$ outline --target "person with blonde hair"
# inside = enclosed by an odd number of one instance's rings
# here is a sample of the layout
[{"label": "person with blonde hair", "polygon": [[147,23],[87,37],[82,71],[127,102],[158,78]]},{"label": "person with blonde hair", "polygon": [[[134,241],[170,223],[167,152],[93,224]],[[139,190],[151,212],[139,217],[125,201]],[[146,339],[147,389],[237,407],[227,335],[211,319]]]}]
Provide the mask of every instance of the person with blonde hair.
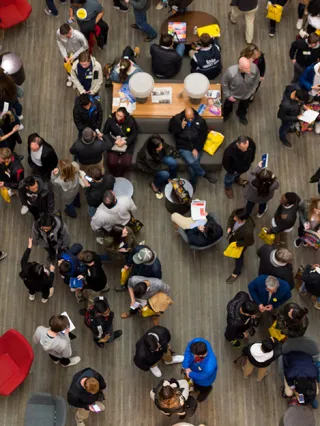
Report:
[{"label": "person with blonde hair", "polygon": [[320,240],[320,198],[313,198],[304,200],[300,205],[298,210],[299,218],[298,238],[295,240],[294,244],[296,248],[300,247],[301,243],[305,246],[309,245],[304,239],[305,235],[305,231],[312,231],[316,233]]},{"label": "person with blonde hair", "polygon": [[266,65],[264,53],[260,51],[260,50],[256,44],[252,43],[251,43],[245,47],[240,53],[240,57],[244,57],[248,59],[254,63],[257,67],[260,73],[260,81],[256,90],[256,93],[259,88],[261,84],[261,83],[264,79],[266,69]]},{"label": "person with blonde hair", "polygon": [[73,218],[77,218],[75,207],[80,208],[80,196],[79,189],[80,185],[79,180],[79,167],[78,163],[67,160],[59,160],[58,167],[53,170],[51,174],[51,181],[60,187],[62,191],[62,196],[63,202],[65,206],[65,210],[66,215]]}]

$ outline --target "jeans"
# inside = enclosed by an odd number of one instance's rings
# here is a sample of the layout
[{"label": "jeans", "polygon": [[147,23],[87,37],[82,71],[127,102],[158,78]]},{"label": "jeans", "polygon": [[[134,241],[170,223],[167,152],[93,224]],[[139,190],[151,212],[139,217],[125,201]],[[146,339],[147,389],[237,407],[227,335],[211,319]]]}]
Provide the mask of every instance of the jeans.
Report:
[{"label": "jeans", "polygon": [[294,76],[292,82],[293,83],[298,83],[300,77],[304,71],[306,67],[302,66],[296,62],[294,65]]},{"label": "jeans", "polygon": [[[250,216],[256,203],[250,202],[252,201],[247,201],[246,209],[247,211],[248,216]],[[265,211],[267,204],[268,203],[264,203],[262,204],[258,204],[258,213],[261,214]]]},{"label": "jeans", "polygon": [[238,173],[232,174],[226,173],[224,180],[224,183],[225,189],[231,189],[232,187],[233,182],[238,180],[240,176],[240,174]]},{"label": "jeans", "polygon": [[65,206],[65,210],[66,214],[72,217],[76,217],[77,215],[75,208],[76,207],[80,208],[80,193],[78,193],[74,199],[71,204]]},{"label": "jeans", "polygon": [[157,36],[157,32],[147,23],[147,18],[146,11],[144,11],[138,10],[134,8],[134,13],[136,21],[136,25],[143,31],[147,33],[149,37],[155,37]]},{"label": "jeans", "polygon": [[49,357],[54,361],[60,361],[60,364],[66,366],[70,364],[70,359],[68,358],[59,358],[54,356],[50,354],[49,353]]},{"label": "jeans", "polygon": [[162,159],[162,163],[166,164],[169,168],[169,170],[164,170],[160,171],[155,174],[154,185],[159,189],[161,189],[163,185],[167,182],[169,178],[172,179],[176,178],[177,172],[177,163],[175,159],[170,156],[166,156]]},{"label": "jeans", "polygon": [[97,208],[92,206],[88,206],[88,213],[90,217],[93,217],[94,216],[97,209]]},{"label": "jeans", "polygon": [[190,178],[190,182],[191,184],[195,184],[198,176],[203,176],[206,174],[205,170],[201,167],[200,163],[201,155],[202,157],[202,152],[198,152],[197,158],[194,157],[191,151],[183,149],[179,149],[179,153],[185,162],[188,164],[189,168]]},{"label": "jeans", "polygon": [[109,255],[107,254],[103,254],[99,255],[100,260],[103,262],[110,261],[111,259]]},{"label": "jeans", "polygon": [[[246,117],[250,101],[247,99],[245,100],[239,100],[239,103],[238,108],[236,112],[238,116],[243,118]],[[233,106],[236,102],[232,102],[228,99],[226,99],[224,103],[223,110],[224,118],[225,120],[229,117],[233,110]]]},{"label": "jeans", "polygon": [[[303,282],[300,288],[300,291],[304,292],[308,292],[306,286],[304,282]],[[319,303],[320,303],[320,297],[317,297],[316,301]]]},{"label": "jeans", "polygon": [[235,262],[235,268],[233,272],[234,275],[238,275],[237,276],[241,274],[242,269],[244,261],[244,254],[246,250],[246,246],[243,250],[241,255],[240,258],[236,259]]},{"label": "jeans", "polygon": [[[17,98],[15,101],[10,103],[10,109],[14,109],[16,117],[17,116],[21,116],[22,114],[22,106]],[[20,124],[20,120],[19,119],[19,123],[16,124]]]},{"label": "jeans", "polygon": [[306,6],[304,4],[300,3],[298,5],[298,17],[299,19],[303,19],[303,17],[305,9]]},{"label": "jeans", "polygon": [[179,56],[183,57],[184,56],[185,48],[185,44],[181,43],[179,43],[176,47],[175,49],[176,51],[179,55]]},{"label": "jeans", "polygon": [[282,121],[282,123],[279,129],[279,137],[281,141],[285,141],[286,139],[286,135],[289,129],[292,127],[293,123],[290,123]]},{"label": "jeans", "polygon": [[[51,11],[52,15],[57,16],[58,16],[58,11],[55,5],[54,0],[46,0],[46,3],[49,10]],[[66,3],[66,0],[60,0],[61,3]]]}]

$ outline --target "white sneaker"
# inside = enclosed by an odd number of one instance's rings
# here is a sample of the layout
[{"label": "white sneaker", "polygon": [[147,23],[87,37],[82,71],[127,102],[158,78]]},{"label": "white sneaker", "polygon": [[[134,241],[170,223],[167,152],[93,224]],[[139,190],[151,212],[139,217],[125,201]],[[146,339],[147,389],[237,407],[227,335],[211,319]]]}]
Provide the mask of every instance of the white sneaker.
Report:
[{"label": "white sneaker", "polygon": [[157,10],[162,10],[164,7],[164,5],[162,1],[161,1],[157,4],[156,9]]},{"label": "white sneaker", "polygon": [[21,209],[21,214],[23,215],[27,214],[29,210],[27,206],[23,205]]},{"label": "white sneaker", "polygon": [[14,194],[15,193],[11,190],[13,189],[8,189],[8,193],[9,197],[12,197]]},{"label": "white sneaker", "polygon": [[6,252],[2,252],[2,253],[0,257],[0,261],[7,257],[7,253]]},{"label": "white sneaker", "polygon": [[296,24],[296,28],[299,30],[303,29],[302,28],[303,23],[303,19],[298,19]]},{"label": "white sneaker", "polygon": [[315,133],[318,134],[320,133],[320,124],[318,121],[315,125]]},{"label": "white sneaker", "polygon": [[24,127],[21,123],[19,126],[19,131],[21,131],[25,128]]},{"label": "white sneaker", "polygon": [[18,116],[18,118],[19,120],[23,120],[24,116],[23,118],[23,115],[22,115]]},{"label": "white sneaker", "polygon": [[29,300],[33,301],[34,299],[35,301],[35,295],[33,295],[29,294]]},{"label": "white sneaker", "polygon": [[68,87],[72,87],[73,83],[71,82],[73,81],[67,80],[66,85]]},{"label": "white sneaker", "polygon": [[175,355],[172,357],[172,361],[170,362],[165,361],[165,364],[168,365],[180,363],[182,363],[184,359],[184,356],[180,355]]},{"label": "white sneaker", "polygon": [[48,301],[48,299],[41,298],[41,302],[43,303],[47,303]]},{"label": "white sneaker", "polygon": [[96,237],[96,242],[101,245],[105,244],[104,243],[104,238],[102,237]]},{"label": "white sneaker", "polygon": [[265,212],[260,213],[262,214],[258,213],[257,216],[256,214],[257,218],[261,218],[267,211],[268,209],[268,205],[267,205],[264,211]]},{"label": "white sneaker", "polygon": [[150,370],[154,376],[158,377],[158,378],[162,376],[161,370],[160,370],[158,366],[153,366],[155,367],[151,367]]},{"label": "white sneaker", "polygon": [[78,356],[74,356],[76,357],[71,357],[70,360],[71,361],[70,364],[66,365],[66,366],[61,364],[63,368],[64,367],[68,367],[73,366],[77,364],[81,361],[81,358]]}]

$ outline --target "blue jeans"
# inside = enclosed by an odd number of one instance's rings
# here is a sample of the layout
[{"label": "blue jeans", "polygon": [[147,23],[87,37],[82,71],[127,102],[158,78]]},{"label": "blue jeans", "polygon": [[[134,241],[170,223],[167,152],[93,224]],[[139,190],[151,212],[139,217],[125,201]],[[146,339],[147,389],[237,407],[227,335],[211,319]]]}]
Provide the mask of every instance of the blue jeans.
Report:
[{"label": "blue jeans", "polygon": [[298,5],[298,17],[299,19],[303,19],[305,8],[306,6],[304,4],[300,3]]},{"label": "blue jeans", "polygon": [[183,57],[184,56],[185,48],[185,44],[181,43],[179,43],[176,47],[175,49],[176,51],[179,55],[179,56]]},{"label": "blue jeans", "polygon": [[22,106],[17,98],[15,101],[10,103],[10,111],[13,108],[15,111],[15,115],[18,116],[22,115]]},{"label": "blue jeans", "polygon": [[205,170],[201,167],[200,163],[201,155],[202,157],[202,152],[198,152],[197,158],[194,157],[191,151],[182,149],[181,150],[180,148],[179,153],[183,159],[188,165],[189,167],[190,179],[190,183],[192,184],[196,184],[197,178],[199,176],[203,176],[206,174]]},{"label": "blue jeans", "polygon": [[282,123],[279,129],[279,137],[281,141],[287,140],[286,139],[286,135],[289,129],[292,127],[293,123],[289,123],[285,122],[282,121]]},{"label": "blue jeans", "polygon": [[80,208],[80,193],[78,193],[74,199],[71,204],[65,206],[66,213],[72,217],[76,217],[77,215],[75,208],[76,207]]},{"label": "blue jeans", "polygon": [[[246,209],[248,216],[250,216],[256,203],[250,202],[252,201],[247,201]],[[261,214],[265,211],[267,204],[265,203],[258,205],[258,213]]]},{"label": "blue jeans", "polygon": [[177,163],[175,159],[170,156],[166,156],[162,159],[162,163],[166,164],[169,168],[169,170],[163,170],[156,173],[154,181],[154,185],[159,189],[161,190],[163,185],[167,182],[169,178],[172,179],[176,178],[177,172]]},{"label": "blue jeans", "polygon": [[[307,289],[305,283],[303,282],[300,288],[301,291],[303,292],[307,292]],[[320,302],[320,297],[317,297],[317,300],[315,301]]]},{"label": "blue jeans", "polygon": [[240,175],[239,173],[232,174],[226,173],[224,180],[224,183],[225,189],[231,189],[232,187],[233,182],[239,179]]},{"label": "blue jeans", "polygon": [[[58,11],[55,5],[54,0],[46,0],[46,3],[48,8],[52,13],[52,15],[56,16],[58,15]],[[61,3],[66,3],[66,0],[60,0]]]},{"label": "blue jeans", "polygon": [[100,254],[99,257],[102,262],[111,261],[111,259],[109,255],[107,254]]},{"label": "blue jeans", "polygon": [[155,37],[157,36],[157,32],[147,23],[147,16],[145,11],[142,11],[134,9],[134,13],[136,21],[136,25],[143,31],[146,32],[149,37]]},{"label": "blue jeans", "polygon": [[88,206],[88,213],[90,217],[93,217],[94,216],[97,209],[97,208],[92,206]]}]

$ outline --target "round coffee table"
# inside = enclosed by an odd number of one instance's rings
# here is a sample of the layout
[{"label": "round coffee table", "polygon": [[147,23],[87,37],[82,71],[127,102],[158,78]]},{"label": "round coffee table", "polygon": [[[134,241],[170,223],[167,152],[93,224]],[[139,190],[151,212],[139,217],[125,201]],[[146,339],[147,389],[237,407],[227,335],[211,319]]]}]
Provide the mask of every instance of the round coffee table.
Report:
[{"label": "round coffee table", "polygon": [[116,197],[122,196],[126,196],[127,197],[132,198],[134,191],[134,189],[132,183],[127,179],[122,177],[118,177],[114,179],[116,180],[113,191],[115,193]]},{"label": "round coffee table", "polygon": [[[164,193],[165,195],[165,206],[168,212],[172,214],[173,213],[178,213],[182,215],[187,214],[190,210],[190,203],[177,203],[177,201],[176,200],[172,198],[172,184],[169,182],[165,187]],[[191,199],[193,195],[193,188],[190,182],[185,179],[181,178],[181,179],[184,183],[185,190],[186,189],[189,193]]]},{"label": "round coffee table", "polygon": [[162,23],[161,28],[161,34],[168,34],[168,22],[186,22],[187,28],[186,33],[187,31],[185,44],[190,45],[190,44],[199,40],[199,36],[196,34],[194,34],[194,27],[197,26],[198,28],[209,25],[216,24],[220,26],[219,21],[213,16],[207,13],[198,11],[189,11],[191,12],[178,13],[169,17]]}]

